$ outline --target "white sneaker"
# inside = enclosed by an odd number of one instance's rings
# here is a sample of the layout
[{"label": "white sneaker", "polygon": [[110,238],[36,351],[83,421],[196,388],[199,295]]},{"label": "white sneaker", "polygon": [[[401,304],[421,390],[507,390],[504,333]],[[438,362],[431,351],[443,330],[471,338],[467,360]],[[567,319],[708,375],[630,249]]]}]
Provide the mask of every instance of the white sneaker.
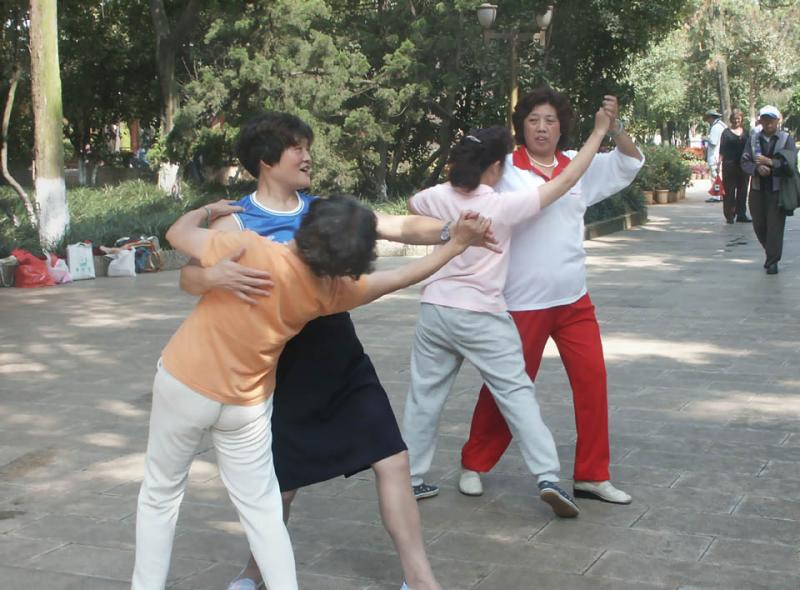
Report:
[{"label": "white sneaker", "polygon": [[410,589],[406,583],[404,582],[400,589],[401,590],[410,590]]},{"label": "white sneaker", "polygon": [[465,495],[470,496],[478,496],[482,495],[484,491],[479,473],[471,470],[462,469],[458,486],[460,492]]},{"label": "white sneaker", "polygon": [[579,497],[593,499],[598,499],[606,502],[618,504],[630,504],[633,498],[628,494],[616,488],[608,481],[597,482],[581,481],[575,481],[573,490],[575,497]]}]

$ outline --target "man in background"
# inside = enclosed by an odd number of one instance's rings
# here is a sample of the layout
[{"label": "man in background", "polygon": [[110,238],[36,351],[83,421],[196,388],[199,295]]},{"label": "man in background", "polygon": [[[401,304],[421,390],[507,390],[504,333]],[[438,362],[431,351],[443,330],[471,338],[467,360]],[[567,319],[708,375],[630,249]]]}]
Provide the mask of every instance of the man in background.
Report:
[{"label": "man in background", "polygon": [[791,173],[790,166],[796,166],[797,149],[794,140],[787,132],[780,130],[781,115],[777,108],[768,104],[759,110],[759,122],[762,128],[760,132],[753,133],[746,145],[742,157],[741,163],[743,171],[752,177],[749,199],[749,204],[754,230],[759,241],[764,248],[766,256],[764,267],[768,275],[778,274],[778,262],[781,260],[785,222],[788,210],[780,198],[781,183],[790,178]]},{"label": "man in background", "polygon": [[[706,141],[706,162],[708,166],[712,183],[715,180],[719,172],[719,151],[722,133],[727,126],[722,119],[722,114],[713,109],[706,112],[704,119],[709,125],[709,129]],[[716,195],[707,199],[707,202],[722,202],[722,195]]]}]

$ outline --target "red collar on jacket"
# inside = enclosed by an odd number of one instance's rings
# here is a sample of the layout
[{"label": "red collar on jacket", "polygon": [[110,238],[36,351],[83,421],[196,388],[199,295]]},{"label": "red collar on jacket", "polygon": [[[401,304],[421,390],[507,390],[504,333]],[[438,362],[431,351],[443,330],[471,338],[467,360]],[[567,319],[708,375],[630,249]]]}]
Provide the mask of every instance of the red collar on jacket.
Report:
[{"label": "red collar on jacket", "polygon": [[[529,157],[525,146],[521,145],[512,153],[512,161],[514,166],[520,169],[529,171],[541,177],[546,181],[552,179],[545,175],[542,171],[532,164]],[[557,164],[553,171],[552,178],[556,177],[567,167],[571,160],[562,152],[558,151],[555,155]]]}]

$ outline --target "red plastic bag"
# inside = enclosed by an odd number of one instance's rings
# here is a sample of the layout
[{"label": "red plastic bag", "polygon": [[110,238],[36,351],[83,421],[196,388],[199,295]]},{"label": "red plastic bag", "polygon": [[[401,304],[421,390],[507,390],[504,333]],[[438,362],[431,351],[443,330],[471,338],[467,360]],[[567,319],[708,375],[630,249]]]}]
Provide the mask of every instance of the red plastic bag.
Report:
[{"label": "red plastic bag", "polygon": [[721,197],[725,195],[724,185],[721,178],[718,173],[712,183],[711,187],[708,192],[711,196],[717,197]]},{"label": "red plastic bag", "polygon": [[15,286],[22,288],[29,288],[55,285],[55,281],[50,275],[46,261],[38,258],[31,253],[23,249],[14,249],[11,254],[17,258],[18,264],[15,270]]}]

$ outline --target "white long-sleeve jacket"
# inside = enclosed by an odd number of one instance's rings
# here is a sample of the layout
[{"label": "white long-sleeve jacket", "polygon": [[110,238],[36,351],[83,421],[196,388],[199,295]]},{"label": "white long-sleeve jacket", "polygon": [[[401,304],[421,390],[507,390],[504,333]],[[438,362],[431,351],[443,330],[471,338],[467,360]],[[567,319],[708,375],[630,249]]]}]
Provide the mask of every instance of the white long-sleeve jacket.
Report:
[{"label": "white long-sleeve jacket", "polygon": [[[509,311],[539,310],[574,303],[587,292],[586,281],[584,238],[584,217],[587,207],[617,193],[632,182],[644,162],[635,158],[626,156],[616,149],[611,152],[597,154],[586,172],[569,192],[532,219],[515,226],[512,234],[510,266],[504,292]],[[515,167],[511,153],[507,158],[502,179],[496,187],[497,192],[513,191],[543,184],[546,180],[533,172]],[[564,154],[571,158],[575,155],[575,151]]]}]

